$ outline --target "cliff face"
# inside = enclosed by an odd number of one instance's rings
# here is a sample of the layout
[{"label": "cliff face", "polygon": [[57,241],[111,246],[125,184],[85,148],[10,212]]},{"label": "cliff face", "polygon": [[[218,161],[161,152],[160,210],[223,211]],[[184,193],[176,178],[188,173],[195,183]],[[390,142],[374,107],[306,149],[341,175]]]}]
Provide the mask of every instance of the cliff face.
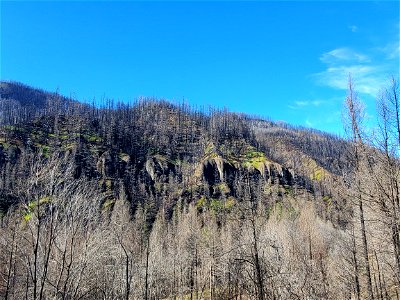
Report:
[{"label": "cliff face", "polygon": [[234,183],[235,179],[239,178],[241,174],[250,174],[254,178],[267,184],[291,185],[294,183],[292,171],[286,168],[281,165],[266,158],[262,152],[254,152],[251,146],[249,152],[245,153],[244,156],[224,158],[224,157],[216,154],[206,156],[198,165],[195,174],[210,186],[220,183],[226,183],[232,187]]}]

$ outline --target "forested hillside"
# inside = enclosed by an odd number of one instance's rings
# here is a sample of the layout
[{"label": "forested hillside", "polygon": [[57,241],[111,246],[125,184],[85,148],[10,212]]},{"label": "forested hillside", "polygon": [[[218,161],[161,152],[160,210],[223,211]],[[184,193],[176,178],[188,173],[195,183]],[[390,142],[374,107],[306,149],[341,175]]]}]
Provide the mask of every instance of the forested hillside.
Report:
[{"label": "forested hillside", "polygon": [[380,128],[368,136],[362,128],[362,105],[355,95],[350,79],[346,107],[348,140],[314,130],[299,128],[256,117],[214,109],[200,111],[185,103],[176,104],[164,100],[143,98],[128,104],[109,100],[91,105],[14,82],[0,82],[0,297],[6,299],[329,299],[400,299],[400,165],[399,161],[400,131],[398,89],[395,80],[379,100]]}]

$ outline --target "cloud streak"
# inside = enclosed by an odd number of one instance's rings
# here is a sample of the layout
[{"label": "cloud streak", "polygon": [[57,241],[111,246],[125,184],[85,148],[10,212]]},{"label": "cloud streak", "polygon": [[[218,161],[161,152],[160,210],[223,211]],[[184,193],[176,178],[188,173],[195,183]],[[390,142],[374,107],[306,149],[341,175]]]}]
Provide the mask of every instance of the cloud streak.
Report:
[{"label": "cloud streak", "polygon": [[338,48],[323,54],[320,58],[321,61],[328,64],[336,64],[344,62],[360,62],[358,63],[370,62],[370,58],[366,55],[358,53],[355,51],[349,48]]},{"label": "cloud streak", "polygon": [[350,66],[341,65],[343,66],[329,67],[324,71],[314,75],[317,79],[318,83],[323,85],[327,85],[333,88],[343,90],[347,90],[348,78],[350,73],[354,79],[356,83],[356,87],[359,92],[365,94],[375,97],[378,93],[381,88],[384,84],[386,80],[384,73],[380,68],[375,66],[355,65],[348,65]]},{"label": "cloud streak", "polygon": [[318,107],[326,103],[327,103],[327,101],[319,100],[297,100],[299,101],[294,101],[294,103],[287,106],[291,109],[296,109],[294,110],[305,108],[314,107]]},{"label": "cloud streak", "polygon": [[378,48],[378,51],[380,51],[387,57],[385,58],[391,60],[394,59],[399,59],[400,55],[400,42],[398,41],[396,42],[390,43],[386,45],[383,47]]},{"label": "cloud streak", "polygon": [[355,25],[350,25],[352,26],[348,26],[348,27],[351,31],[355,33],[356,32],[358,31],[358,27]]},{"label": "cloud streak", "polygon": [[369,49],[368,53],[362,53],[347,47],[337,48],[325,53],[320,56],[320,61],[326,65],[326,69],[321,72],[313,74],[312,76],[318,84],[328,86],[335,89],[343,90],[347,90],[347,80],[350,73],[355,81],[357,91],[363,94],[371,96],[375,98],[381,89],[386,85],[388,78],[392,75],[398,74],[399,54],[399,45],[398,41],[394,43],[389,43],[385,46],[380,48]]}]

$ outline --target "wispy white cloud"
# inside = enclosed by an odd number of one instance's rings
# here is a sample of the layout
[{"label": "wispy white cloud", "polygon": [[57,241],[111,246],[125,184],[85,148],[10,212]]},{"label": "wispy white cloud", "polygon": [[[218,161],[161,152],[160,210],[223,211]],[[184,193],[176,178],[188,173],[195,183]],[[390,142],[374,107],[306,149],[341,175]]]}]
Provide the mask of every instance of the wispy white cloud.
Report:
[{"label": "wispy white cloud", "polygon": [[312,107],[318,107],[326,103],[327,103],[327,101],[321,100],[299,100],[295,101],[291,104],[287,106],[291,109],[298,109]]},{"label": "wispy white cloud", "polygon": [[358,31],[358,27],[355,25],[350,25],[352,26],[348,26],[348,27],[351,31],[355,33],[356,32]]},{"label": "wispy white cloud", "polygon": [[356,89],[361,93],[367,94],[375,97],[379,91],[386,80],[383,70],[379,67],[375,66],[359,65],[351,65],[347,66],[343,65],[342,66],[328,67],[325,71],[315,74],[318,82],[323,85],[327,85],[334,88],[342,90],[346,90],[348,86],[348,77],[350,73],[355,81]]},{"label": "wispy white cloud", "polygon": [[347,80],[350,73],[354,80],[358,92],[374,97],[376,97],[381,89],[387,84],[387,79],[392,75],[398,74],[399,56],[399,43],[397,42],[388,44],[382,48],[369,49],[364,53],[356,51],[350,48],[344,47],[334,49],[321,55],[320,59],[326,66],[326,70],[312,75],[318,84],[325,85],[336,89],[343,90],[347,90]]},{"label": "wispy white cloud", "polygon": [[390,43],[389,43],[386,45],[377,49],[383,53],[386,57],[386,59],[393,60],[391,59],[395,59],[399,60],[400,54],[400,42],[398,41]]},{"label": "wispy white cloud", "polygon": [[315,123],[311,121],[311,120],[307,118],[305,121],[306,126],[311,127],[315,127]]},{"label": "wispy white cloud", "polygon": [[320,58],[321,61],[328,64],[333,64],[342,63],[343,61],[348,62],[369,62],[370,58],[366,55],[357,52],[349,48],[344,47],[342,48],[338,48],[323,54]]}]

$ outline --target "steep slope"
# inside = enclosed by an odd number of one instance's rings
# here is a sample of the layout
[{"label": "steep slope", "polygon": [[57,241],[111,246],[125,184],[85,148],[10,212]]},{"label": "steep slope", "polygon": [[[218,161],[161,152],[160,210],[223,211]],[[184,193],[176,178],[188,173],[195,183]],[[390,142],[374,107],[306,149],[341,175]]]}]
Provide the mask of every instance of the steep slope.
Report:
[{"label": "steep slope", "polygon": [[272,196],[278,199],[294,190],[303,190],[322,198],[333,197],[326,183],[331,184],[337,170],[334,162],[342,160],[337,152],[331,152],[328,159],[324,150],[330,150],[339,140],[325,134],[281,126],[273,123],[223,111],[213,111],[210,115],[194,111],[186,105],[174,105],[168,102],[145,99],[130,105],[108,103],[107,108],[93,107],[56,95],[15,83],[2,83],[1,97],[21,107],[28,105],[31,113],[15,119],[10,117],[10,110],[2,109],[3,125],[0,130],[0,170],[3,180],[0,181],[2,210],[6,211],[11,204],[25,201],[30,196],[18,191],[21,180],[32,177],[32,166],[25,164],[33,157],[42,162],[58,158],[63,160],[66,165],[73,166],[75,179],[83,177],[97,181],[105,195],[104,200],[110,210],[122,192],[131,204],[132,213],[139,205],[152,204],[154,212],[149,218],[151,223],[160,207],[170,218],[177,202],[195,203],[206,208],[213,201],[219,201],[222,205],[229,199],[233,203],[240,200],[243,195],[239,185],[245,180],[250,180],[255,186],[260,185]]}]

